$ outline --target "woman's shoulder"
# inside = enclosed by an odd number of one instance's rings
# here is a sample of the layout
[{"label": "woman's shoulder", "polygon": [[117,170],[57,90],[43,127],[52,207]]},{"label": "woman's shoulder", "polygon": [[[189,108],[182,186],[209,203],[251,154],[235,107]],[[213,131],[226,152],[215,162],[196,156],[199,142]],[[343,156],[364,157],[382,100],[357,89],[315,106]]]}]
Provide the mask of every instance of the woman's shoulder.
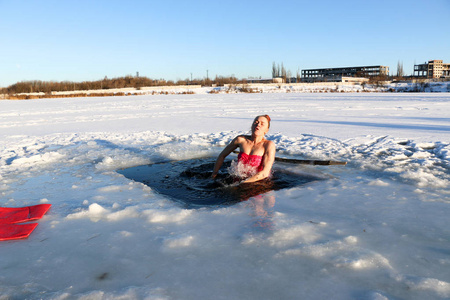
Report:
[{"label": "woman's shoulder", "polygon": [[246,135],[240,135],[236,137],[235,140],[238,141],[246,141],[251,138],[250,136]]},{"label": "woman's shoulder", "polygon": [[264,144],[266,148],[269,147],[275,147],[275,143],[273,141],[269,140],[265,140]]},{"label": "woman's shoulder", "polygon": [[264,144],[264,147],[265,151],[274,152],[275,152],[275,143],[273,141],[267,140],[266,140]]}]

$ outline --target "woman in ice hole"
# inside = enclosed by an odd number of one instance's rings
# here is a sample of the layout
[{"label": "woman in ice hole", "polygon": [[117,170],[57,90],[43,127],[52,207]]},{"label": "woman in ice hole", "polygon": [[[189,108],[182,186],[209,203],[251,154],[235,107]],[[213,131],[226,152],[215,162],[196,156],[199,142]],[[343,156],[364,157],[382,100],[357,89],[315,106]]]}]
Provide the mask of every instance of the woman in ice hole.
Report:
[{"label": "woman in ice hole", "polygon": [[241,135],[234,138],[232,142],[219,154],[211,177],[215,178],[226,157],[238,147],[240,152],[238,156],[237,167],[237,172],[232,172],[245,183],[255,182],[269,177],[275,158],[275,144],[265,138],[270,126],[270,117],[267,115],[260,115],[255,118],[252,124],[251,131],[251,135]]}]

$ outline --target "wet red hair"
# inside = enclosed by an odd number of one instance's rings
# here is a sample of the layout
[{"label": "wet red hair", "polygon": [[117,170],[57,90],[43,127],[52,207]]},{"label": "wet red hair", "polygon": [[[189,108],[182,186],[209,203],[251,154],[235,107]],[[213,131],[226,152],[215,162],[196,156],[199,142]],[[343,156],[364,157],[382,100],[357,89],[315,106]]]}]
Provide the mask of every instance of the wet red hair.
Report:
[{"label": "wet red hair", "polygon": [[270,124],[271,120],[270,116],[266,114],[267,115],[261,115],[256,117],[256,118],[261,117],[265,117],[268,121],[268,128],[270,128]]}]

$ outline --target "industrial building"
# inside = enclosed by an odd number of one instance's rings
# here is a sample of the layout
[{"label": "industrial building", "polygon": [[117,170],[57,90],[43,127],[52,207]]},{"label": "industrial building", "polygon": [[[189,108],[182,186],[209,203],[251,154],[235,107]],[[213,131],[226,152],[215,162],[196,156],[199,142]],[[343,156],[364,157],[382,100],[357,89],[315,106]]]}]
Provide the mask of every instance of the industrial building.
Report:
[{"label": "industrial building", "polygon": [[414,77],[430,79],[446,78],[450,78],[450,64],[445,64],[444,65],[443,60],[430,60],[430,61],[423,63],[425,64],[420,64],[414,65]]},{"label": "industrial building", "polygon": [[329,68],[315,69],[310,69],[302,70],[302,81],[341,81],[343,77],[362,77],[364,78],[380,76],[389,76],[389,66],[360,66],[358,67]]}]

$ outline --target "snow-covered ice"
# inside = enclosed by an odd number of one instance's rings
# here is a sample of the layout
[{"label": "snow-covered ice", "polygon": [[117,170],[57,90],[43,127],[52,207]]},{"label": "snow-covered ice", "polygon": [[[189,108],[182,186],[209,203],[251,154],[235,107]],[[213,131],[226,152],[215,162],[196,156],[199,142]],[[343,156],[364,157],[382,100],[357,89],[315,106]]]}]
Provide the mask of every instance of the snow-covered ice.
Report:
[{"label": "snow-covered ice", "polygon": [[[148,95],[123,97],[46,99],[29,101],[0,101],[0,200],[2,206],[14,207],[51,202],[52,207],[29,239],[0,243],[0,299],[446,299],[450,298],[450,144],[450,95],[446,93],[307,93],[263,93],[256,94]],[[315,166],[287,165],[281,166],[297,173],[320,174],[327,179],[288,189],[271,192],[231,206],[187,209],[143,184],[131,181],[115,170],[139,165],[216,155],[235,135],[247,132],[255,115],[268,113],[273,120],[268,138],[276,143],[278,155],[293,158],[345,160],[348,166]]]}]

